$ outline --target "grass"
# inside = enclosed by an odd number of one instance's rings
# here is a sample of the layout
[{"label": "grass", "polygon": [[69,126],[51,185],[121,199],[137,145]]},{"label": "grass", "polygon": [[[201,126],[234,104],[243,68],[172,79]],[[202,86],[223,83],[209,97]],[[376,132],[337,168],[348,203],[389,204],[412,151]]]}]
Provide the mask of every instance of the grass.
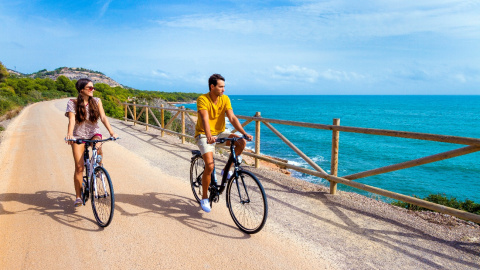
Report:
[{"label": "grass", "polygon": [[[479,215],[480,215],[480,205],[468,199],[464,201],[458,201],[455,197],[449,198],[442,194],[430,194],[430,195],[422,199],[427,201],[446,206],[452,208],[461,210]],[[404,208],[415,211],[433,211],[428,209],[415,205],[405,202],[397,201],[390,204]],[[417,195],[413,197],[418,198]]]}]

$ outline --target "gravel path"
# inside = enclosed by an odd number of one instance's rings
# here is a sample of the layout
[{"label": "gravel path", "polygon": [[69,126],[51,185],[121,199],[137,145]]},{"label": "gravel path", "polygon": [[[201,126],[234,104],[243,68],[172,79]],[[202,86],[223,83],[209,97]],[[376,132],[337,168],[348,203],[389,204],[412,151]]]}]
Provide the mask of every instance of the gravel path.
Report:
[{"label": "gravel path", "polygon": [[[245,244],[249,246],[254,244],[280,262],[287,254],[293,256],[288,266],[270,262],[268,267],[253,264],[255,269],[292,269],[316,268],[321,269],[480,269],[480,226],[441,214],[426,212],[414,213],[361,195],[339,191],[337,195],[330,195],[327,188],[302,181],[270,168],[256,168],[245,166],[250,171],[257,175],[266,189],[269,206],[269,216],[266,225],[262,231],[248,239],[223,239],[215,230],[218,224],[228,224],[230,230],[235,229],[221,198],[220,203],[214,204],[212,213],[207,216],[191,211],[196,221],[185,220],[196,233],[214,233],[215,243],[222,243],[224,248]],[[182,144],[178,138],[171,136],[161,137],[160,131],[151,128],[146,132],[145,127],[122,121],[111,119],[111,124],[122,139],[117,141],[116,152],[107,152],[105,157],[107,165],[124,157],[116,155],[133,155],[134,159],[124,166],[139,166],[136,179],[124,179],[125,183],[131,181],[139,183],[146,177],[145,181],[158,178],[159,193],[165,192],[163,188],[169,190],[170,196],[178,196],[196,208],[188,182],[191,151],[197,148],[192,144]],[[117,204],[118,211],[113,223],[116,227],[125,226],[131,221],[126,218],[128,206],[125,198]],[[4,190],[0,184],[0,227],[4,222],[4,216],[7,211]],[[264,257],[249,253],[251,257],[239,256],[225,253],[229,261],[254,261]],[[60,113],[65,110],[66,99],[51,102]],[[198,265],[192,269],[220,268],[225,266],[218,262],[207,267]],[[152,168],[157,175],[147,177],[142,171],[145,166]],[[225,157],[216,154],[218,172],[225,161]],[[195,226],[202,223],[202,216],[210,226],[195,230]],[[180,189],[170,189],[161,183],[169,179],[170,183]],[[152,232],[136,232],[136,237],[143,239]],[[182,264],[171,263],[168,267],[180,269]],[[194,243],[183,243],[171,238],[181,246],[189,245]],[[155,189],[155,184],[150,183],[144,188]],[[0,234],[0,240],[5,244],[5,234]],[[164,231],[172,228],[159,224]],[[143,190],[145,195],[153,190]],[[169,216],[183,215],[179,212]],[[66,119],[63,127],[66,131]],[[285,254],[282,248],[289,250]],[[63,138],[64,134],[55,135]],[[123,176],[116,172],[117,177]]]}]

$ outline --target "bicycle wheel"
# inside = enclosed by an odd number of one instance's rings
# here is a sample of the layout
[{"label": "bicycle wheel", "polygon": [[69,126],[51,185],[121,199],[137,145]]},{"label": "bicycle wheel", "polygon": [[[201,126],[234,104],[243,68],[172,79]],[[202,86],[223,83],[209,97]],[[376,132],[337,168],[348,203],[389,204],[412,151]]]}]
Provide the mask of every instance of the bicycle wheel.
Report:
[{"label": "bicycle wheel", "polygon": [[202,198],[203,191],[202,184],[202,177],[205,166],[204,159],[200,156],[196,156],[192,158],[190,172],[190,180],[192,191],[196,200],[200,203],[200,202]]},{"label": "bicycle wheel", "polygon": [[262,185],[256,177],[252,173],[245,171],[238,171],[238,178],[234,178],[228,182],[226,197],[227,197],[227,206],[234,222],[239,229],[246,233],[251,234],[256,233],[262,229],[266,221],[268,213],[268,208],[266,195]]},{"label": "bicycle wheel", "polygon": [[86,168],[84,174],[82,181],[81,192],[81,196],[83,203],[84,206],[88,200],[89,196],[89,189],[87,184],[88,178],[88,173]]},{"label": "bicycle wheel", "polygon": [[114,211],[114,205],[115,201],[114,196],[114,192],[112,184],[111,179],[107,171],[102,167],[95,167],[93,177],[91,184],[92,189],[91,194],[92,207],[95,218],[97,222],[101,227],[105,227],[109,225],[113,217]]}]

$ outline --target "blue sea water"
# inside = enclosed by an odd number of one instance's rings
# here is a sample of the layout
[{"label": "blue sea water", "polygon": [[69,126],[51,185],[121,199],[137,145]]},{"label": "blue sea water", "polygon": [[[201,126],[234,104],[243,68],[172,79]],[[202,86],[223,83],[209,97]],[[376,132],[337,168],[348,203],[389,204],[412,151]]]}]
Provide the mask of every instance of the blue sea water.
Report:
[{"label": "blue sea water", "polygon": [[[235,115],[253,116],[257,111],[261,112],[262,117],[322,124],[332,124],[333,118],[339,118],[342,126],[361,127],[480,138],[480,96],[293,96],[231,95],[230,97]],[[480,152],[470,154],[420,166],[356,180],[355,181],[406,195],[415,195],[422,198],[432,194],[441,194],[461,200],[470,199],[480,204]],[[463,145],[372,135],[340,132],[338,175],[343,176],[423,157],[463,147]],[[326,171],[330,172],[331,146],[331,131],[274,124],[272,125]],[[289,160],[290,163],[309,168],[308,164],[300,158],[263,124],[261,130],[261,153]],[[328,181],[293,171],[294,176],[315,183],[328,185]],[[339,184],[338,189],[370,195],[363,191]],[[245,126],[248,133],[254,134],[254,123]],[[189,108],[196,110],[196,104],[182,104]],[[253,142],[247,146],[254,149]]]}]

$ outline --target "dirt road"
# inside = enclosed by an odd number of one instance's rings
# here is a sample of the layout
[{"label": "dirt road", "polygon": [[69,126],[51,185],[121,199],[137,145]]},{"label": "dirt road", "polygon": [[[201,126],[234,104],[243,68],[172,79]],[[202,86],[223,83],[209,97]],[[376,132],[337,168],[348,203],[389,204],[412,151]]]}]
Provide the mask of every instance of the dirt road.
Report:
[{"label": "dirt road", "polygon": [[222,198],[209,214],[203,213],[193,198],[188,181],[189,153],[195,146],[182,144],[174,137],[161,138],[155,131],[144,133],[142,128],[122,121],[110,120],[122,140],[104,144],[105,166],[112,177],[116,199],[115,215],[110,226],[104,229],[96,225],[89,201],[86,206],[74,208],[72,149],[63,142],[68,121],[63,115],[67,100],[58,100],[34,104],[28,107],[9,124],[0,146],[0,269],[81,269],[93,267],[103,269],[375,269],[475,269],[479,267],[480,229],[476,226],[460,223],[453,225],[435,224],[391,206],[354,194],[329,195],[323,188],[294,180],[290,177],[265,169],[249,169],[257,174],[266,188],[269,199],[270,212],[266,227],[256,235],[246,235],[235,227]]}]

